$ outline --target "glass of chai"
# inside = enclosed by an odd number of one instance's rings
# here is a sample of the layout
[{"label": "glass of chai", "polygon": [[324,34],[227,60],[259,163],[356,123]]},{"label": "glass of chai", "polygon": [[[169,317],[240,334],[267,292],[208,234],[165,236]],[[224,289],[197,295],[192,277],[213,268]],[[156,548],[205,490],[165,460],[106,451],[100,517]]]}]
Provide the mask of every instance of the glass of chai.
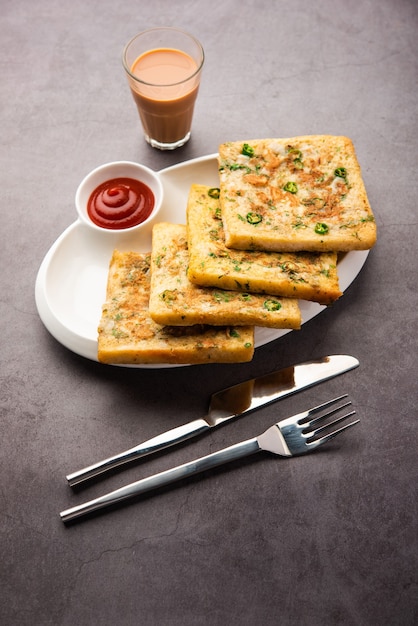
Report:
[{"label": "glass of chai", "polygon": [[200,43],[191,35],[178,29],[169,27],[159,27],[141,32],[128,42],[123,53],[123,63],[133,97],[136,103],[146,139],[151,146],[164,150],[174,149],[185,144],[190,138],[193,113],[199,87],[204,58],[204,52]]}]

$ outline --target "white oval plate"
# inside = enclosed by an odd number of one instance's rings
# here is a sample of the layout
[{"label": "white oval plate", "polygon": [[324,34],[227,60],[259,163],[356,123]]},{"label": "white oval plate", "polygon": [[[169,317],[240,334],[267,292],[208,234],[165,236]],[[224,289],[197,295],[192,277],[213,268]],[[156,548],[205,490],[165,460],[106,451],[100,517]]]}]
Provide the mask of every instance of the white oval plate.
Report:
[{"label": "white oval plate", "polygon": [[[36,304],[40,318],[52,336],[68,349],[90,360],[97,361],[97,330],[105,297],[109,262],[114,248],[147,252],[151,250],[152,222],[138,235],[94,232],[77,220],[63,232],[47,253],[38,272],[35,288]],[[215,187],[219,185],[217,155],[213,154],[175,165],[159,172],[164,188],[164,202],[156,219],[176,223],[185,223],[187,199],[191,184],[196,183]],[[361,270],[370,251],[354,251],[344,255],[338,263],[340,290],[345,291]],[[255,332],[255,348],[277,339],[291,331],[256,327]],[[300,301],[303,324],[322,312],[327,307],[312,302]],[[132,366],[145,368],[180,367],[167,364],[155,365],[145,364]]]}]

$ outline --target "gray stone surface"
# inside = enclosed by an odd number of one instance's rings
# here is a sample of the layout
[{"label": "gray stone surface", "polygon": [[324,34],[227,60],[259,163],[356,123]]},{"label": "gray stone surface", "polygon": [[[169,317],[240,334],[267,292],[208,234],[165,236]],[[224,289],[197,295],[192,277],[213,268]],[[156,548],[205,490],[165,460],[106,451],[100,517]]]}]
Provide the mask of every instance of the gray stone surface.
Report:
[{"label": "gray stone surface", "polygon": [[[417,623],[417,296],[418,6],[415,0],[338,0],[254,2],[250,0],[177,2],[5,0],[1,1],[0,76],[1,127],[0,154],[1,222],[1,358],[0,619],[1,625],[108,626],[238,626],[269,625],[292,626],[407,626]],[[156,169],[214,152],[222,140],[311,133],[348,134],[354,141],[378,227],[378,241],[359,276],[339,302],[296,332],[258,349],[252,364],[151,370],[104,367],[70,352],[50,336],[38,317],[34,297],[35,278],[44,255],[61,232],[75,220],[74,195],[79,182],[93,167],[116,159],[136,160]],[[58,516],[59,511],[125,483],[258,434],[275,420],[344,392],[349,393],[362,424],[318,454],[288,461],[262,456],[210,472],[116,510],[65,528]],[[176,25],[192,32],[204,43],[206,61],[190,144],[174,153],[161,153],[145,145],[120,62],[124,43],[139,30],[156,25]],[[362,365],[349,374],[264,409],[179,448],[156,456],[73,493],[66,484],[65,474],[205,413],[210,393],[224,386],[326,353],[353,353]]]}]

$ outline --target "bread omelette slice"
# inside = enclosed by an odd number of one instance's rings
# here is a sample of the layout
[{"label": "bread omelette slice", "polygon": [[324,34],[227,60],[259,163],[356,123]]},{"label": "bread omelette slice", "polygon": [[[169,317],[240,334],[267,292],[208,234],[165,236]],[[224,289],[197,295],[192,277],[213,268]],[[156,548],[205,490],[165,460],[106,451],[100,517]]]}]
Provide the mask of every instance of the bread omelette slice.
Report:
[{"label": "bread omelette slice", "polygon": [[149,309],[152,319],[161,324],[185,326],[199,324],[206,324],[218,326],[233,325],[252,325],[284,329],[300,329],[301,317],[298,300],[268,295],[254,294],[209,287],[200,287],[190,282],[187,276],[189,257],[187,238],[187,226],[180,224],[158,223],[153,226],[152,239],[151,286]]},{"label": "bread omelette slice", "polygon": [[376,241],[376,227],[352,141],[344,136],[315,135],[281,139],[269,139],[229,142],[221,144],[219,150],[220,199],[225,231],[226,246],[231,248],[282,251],[346,251],[370,249]]},{"label": "bread omelette slice", "polygon": [[194,326],[181,329],[160,325],[153,321],[149,314],[150,272],[151,255],[132,252],[121,252],[115,249],[110,262],[107,287],[106,301],[102,308],[102,315],[98,330],[98,360],[103,363],[128,365],[153,363],[168,364],[183,364],[241,362],[251,361],[254,351],[254,327],[224,327]]},{"label": "bread omelette slice", "polygon": [[318,302],[322,304],[330,304],[341,296],[337,271],[337,252],[317,253],[302,252],[284,253],[264,251],[243,251],[226,248],[223,223],[218,196],[220,190],[194,184],[190,189],[187,207],[187,218],[189,257],[188,277],[191,282],[200,286],[251,293],[259,293]]}]

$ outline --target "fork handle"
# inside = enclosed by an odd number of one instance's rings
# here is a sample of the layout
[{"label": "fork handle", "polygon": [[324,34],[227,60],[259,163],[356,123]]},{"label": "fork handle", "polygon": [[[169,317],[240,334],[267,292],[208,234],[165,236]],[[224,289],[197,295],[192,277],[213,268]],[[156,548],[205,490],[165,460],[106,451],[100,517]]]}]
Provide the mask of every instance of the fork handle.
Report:
[{"label": "fork handle", "polygon": [[61,512],[60,516],[63,522],[69,522],[85,515],[126,500],[152,490],[175,482],[187,477],[232,461],[255,453],[261,450],[256,437],[231,446],[198,459],[137,481],[90,501]]}]

